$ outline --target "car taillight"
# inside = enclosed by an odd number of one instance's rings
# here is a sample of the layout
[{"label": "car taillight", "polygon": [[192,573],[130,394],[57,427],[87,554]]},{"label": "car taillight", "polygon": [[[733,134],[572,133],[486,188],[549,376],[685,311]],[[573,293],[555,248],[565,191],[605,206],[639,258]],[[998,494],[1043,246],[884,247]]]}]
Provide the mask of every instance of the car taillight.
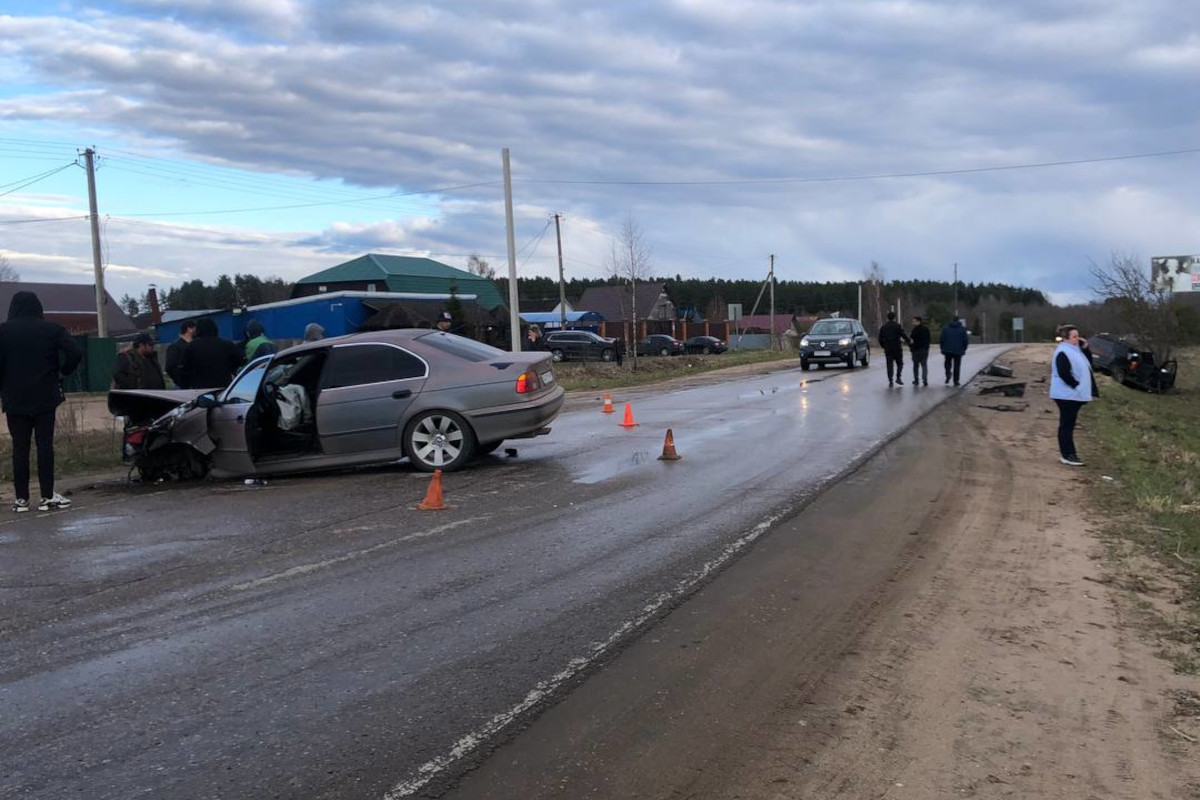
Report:
[{"label": "car taillight", "polygon": [[535,391],[540,388],[540,382],[535,372],[523,372],[517,379],[515,388],[518,394],[530,393]]},{"label": "car taillight", "polygon": [[125,442],[130,445],[139,446],[143,443],[147,432],[147,428],[140,428],[126,433]]}]

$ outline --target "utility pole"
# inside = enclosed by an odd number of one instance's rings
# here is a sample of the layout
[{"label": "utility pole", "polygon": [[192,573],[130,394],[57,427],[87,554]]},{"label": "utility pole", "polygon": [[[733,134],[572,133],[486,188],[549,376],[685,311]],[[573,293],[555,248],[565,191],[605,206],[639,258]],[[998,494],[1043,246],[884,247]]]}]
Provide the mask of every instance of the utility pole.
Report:
[{"label": "utility pole", "polygon": [[958,294],[957,262],[954,262],[954,315],[957,319],[959,315]]},{"label": "utility pole", "polygon": [[555,212],[554,216],[556,232],[558,256],[559,278],[560,310],[560,330],[566,330],[567,319],[566,316],[566,298],[561,235],[560,224],[561,214]]},{"label": "utility pole", "polygon": [[778,349],[776,345],[775,330],[775,286],[774,265],[775,255],[771,253],[770,258],[769,280],[770,282],[770,323],[771,345],[772,350]]},{"label": "utility pole", "polygon": [[857,296],[858,314],[857,318],[861,325],[862,321],[862,284],[860,281],[857,286]]},{"label": "utility pole", "polygon": [[98,209],[94,171],[94,148],[87,148],[84,152],[88,182],[90,217],[93,257],[98,334],[99,338],[106,338],[108,334],[106,315],[106,295],[104,284],[102,257],[98,216]]},{"label": "utility pole", "polygon": [[502,148],[502,155],[507,237],[507,250],[509,270],[510,341],[511,351],[515,353],[521,351],[521,344],[518,288],[512,194],[509,148]]},{"label": "utility pole", "polygon": [[636,280],[638,268],[638,264],[635,258],[634,238],[631,234],[628,242],[630,254],[629,259],[630,270],[631,304],[633,323],[631,360],[631,368],[635,373],[638,367],[637,344],[639,334],[638,327],[637,302],[636,293],[637,285]]}]

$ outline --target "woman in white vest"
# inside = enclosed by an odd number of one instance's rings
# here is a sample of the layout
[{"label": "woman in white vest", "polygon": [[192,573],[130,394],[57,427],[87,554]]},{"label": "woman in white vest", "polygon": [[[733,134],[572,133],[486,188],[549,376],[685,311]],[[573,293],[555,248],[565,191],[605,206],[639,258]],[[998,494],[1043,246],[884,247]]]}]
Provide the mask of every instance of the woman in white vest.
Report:
[{"label": "woman in white vest", "polygon": [[1050,396],[1059,407],[1060,415],[1058,438],[1061,464],[1080,467],[1084,465],[1077,452],[1074,441],[1074,431],[1080,409],[1099,394],[1091,365],[1091,354],[1086,340],[1081,337],[1077,328],[1073,326],[1063,326],[1060,330],[1061,341],[1055,350],[1051,368]]}]

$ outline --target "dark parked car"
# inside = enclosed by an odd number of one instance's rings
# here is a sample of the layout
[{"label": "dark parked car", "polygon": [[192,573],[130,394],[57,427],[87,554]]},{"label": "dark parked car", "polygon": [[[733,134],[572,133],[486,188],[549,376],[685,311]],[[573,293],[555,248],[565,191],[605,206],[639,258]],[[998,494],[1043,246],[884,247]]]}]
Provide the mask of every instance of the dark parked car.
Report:
[{"label": "dark parked car", "polygon": [[563,404],[564,392],[555,379],[548,353],[510,353],[450,333],[420,329],[364,333],[303,344],[251,361],[226,389],[214,392],[130,390],[109,392],[109,411],[126,419],[122,456],[146,478],[177,477],[260,475],[317,470],[396,461],[405,456],[415,468],[424,471],[459,469],[477,455],[493,452],[504,440],[544,435]]},{"label": "dark parked car", "polygon": [[811,364],[817,364],[821,369],[827,364],[843,364],[853,369],[859,362],[864,368],[869,365],[870,349],[867,334],[858,320],[846,318],[819,319],[800,340],[799,352],[802,369],[808,370]]},{"label": "dark parked car", "polygon": [[551,353],[554,361],[579,360],[590,360],[613,361],[617,355],[617,340],[603,337],[588,331],[556,331],[545,336],[543,348]]},{"label": "dark parked car", "polygon": [[1174,386],[1178,364],[1172,359],[1159,366],[1153,352],[1139,347],[1136,341],[1106,333],[1100,333],[1088,338],[1088,342],[1095,370],[1110,375],[1119,383],[1156,392],[1166,391]]},{"label": "dark parked car", "polygon": [[716,337],[703,335],[705,336],[694,336],[689,338],[684,341],[685,352],[690,353],[708,354],[713,353],[722,353],[726,352],[728,348],[726,342]]},{"label": "dark parked car", "polygon": [[667,356],[680,355],[684,353],[684,343],[669,335],[661,334],[653,334],[642,339],[637,342],[636,351],[639,356]]}]

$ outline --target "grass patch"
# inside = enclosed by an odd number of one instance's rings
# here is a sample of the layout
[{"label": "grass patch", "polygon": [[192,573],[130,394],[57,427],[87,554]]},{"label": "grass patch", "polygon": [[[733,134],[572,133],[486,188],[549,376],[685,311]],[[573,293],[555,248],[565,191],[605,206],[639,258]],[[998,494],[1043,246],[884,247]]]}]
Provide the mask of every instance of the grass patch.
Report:
[{"label": "grass patch", "polygon": [[[55,435],[55,468],[56,478],[121,468],[120,447],[122,432],[115,422],[106,430],[83,430],[81,420],[82,408],[70,400],[59,409]],[[12,441],[6,429],[0,439],[0,482],[11,486],[13,477],[12,462]],[[31,496],[36,497],[38,492],[36,440],[31,446]]]},{"label": "grass patch", "polygon": [[1123,387],[1101,376],[1101,401],[1090,403],[1083,416],[1087,439],[1098,447],[1098,466],[1117,481],[1098,483],[1100,504],[1114,516],[1125,521],[1113,530],[1141,542],[1173,568],[1187,570],[1192,599],[1200,602],[1200,349],[1189,348],[1178,355],[1179,367],[1176,390],[1171,394],[1159,395]]},{"label": "grass patch", "polygon": [[554,365],[555,378],[567,391],[582,390],[600,390],[648,384],[735,366],[785,360],[798,358],[795,352],[758,350],[760,351],[732,351],[722,354],[704,355],[700,354],[669,357],[639,357],[638,370],[634,372],[629,358],[621,364],[598,362],[565,362]]}]

